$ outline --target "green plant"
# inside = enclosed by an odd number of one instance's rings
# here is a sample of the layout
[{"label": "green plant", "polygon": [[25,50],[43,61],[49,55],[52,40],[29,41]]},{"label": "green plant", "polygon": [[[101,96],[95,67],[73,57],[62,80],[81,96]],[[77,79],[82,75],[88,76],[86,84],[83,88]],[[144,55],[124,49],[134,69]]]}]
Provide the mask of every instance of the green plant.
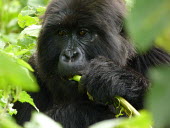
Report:
[{"label": "green plant", "polygon": [[[31,56],[35,49],[37,37],[41,27],[41,21],[39,18],[45,11],[45,6],[48,2],[48,0],[1,0],[0,3],[0,69],[0,128],[21,128],[21,126],[17,125],[11,116],[18,112],[12,107],[16,101],[27,102],[34,106],[37,111],[39,110],[35,105],[32,99],[26,91],[38,91],[38,86],[32,74],[33,70],[27,62],[28,58]],[[139,52],[143,53],[148,49],[154,44],[158,45],[164,48],[168,51],[170,50],[170,28],[170,14],[169,16],[170,8],[170,0],[164,0],[161,1],[157,0],[136,0],[138,1],[130,0],[125,0],[129,9],[130,13],[127,18],[126,23],[127,29],[131,37]],[[114,128],[150,128],[152,124],[152,119],[157,128],[163,128],[170,125],[170,117],[168,113],[170,107],[170,103],[168,102],[170,95],[170,84],[169,80],[170,72],[169,66],[163,65],[164,66],[150,69],[149,75],[153,87],[150,94],[146,98],[146,106],[150,112],[140,112],[140,116],[136,116],[129,119],[114,119],[110,121],[105,121],[95,125],[91,126],[91,128]],[[42,128],[49,126],[58,128],[60,125],[54,123],[54,122],[40,114],[33,114],[32,121],[26,124],[23,128]],[[81,78],[79,76],[75,78],[77,80]],[[41,123],[40,117],[45,124]]]}]

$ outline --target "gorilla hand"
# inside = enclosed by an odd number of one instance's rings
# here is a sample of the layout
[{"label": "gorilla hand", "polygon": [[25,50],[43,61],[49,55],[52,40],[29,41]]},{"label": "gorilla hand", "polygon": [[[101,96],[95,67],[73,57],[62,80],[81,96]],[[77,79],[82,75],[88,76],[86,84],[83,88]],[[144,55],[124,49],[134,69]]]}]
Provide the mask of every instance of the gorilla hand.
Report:
[{"label": "gorilla hand", "polygon": [[[148,83],[146,79],[140,74],[132,70],[125,67],[121,67],[115,64],[111,60],[107,60],[107,59],[103,57],[98,57],[100,58],[93,59],[90,63],[89,65],[84,72],[84,75],[82,76],[81,83],[92,96],[94,100],[98,102],[109,103],[113,100],[114,96],[119,96],[123,97],[127,100],[135,107],[138,109],[143,108],[142,103],[143,103],[142,98],[145,93]],[[137,104],[134,103],[139,103]]]}]

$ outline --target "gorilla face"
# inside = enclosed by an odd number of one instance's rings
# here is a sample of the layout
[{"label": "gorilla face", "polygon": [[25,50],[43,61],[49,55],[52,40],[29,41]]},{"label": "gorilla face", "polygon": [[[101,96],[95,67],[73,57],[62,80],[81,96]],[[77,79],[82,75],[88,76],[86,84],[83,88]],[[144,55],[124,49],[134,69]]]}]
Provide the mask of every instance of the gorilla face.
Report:
[{"label": "gorilla face", "polygon": [[90,47],[90,43],[95,43],[95,42],[97,39],[97,33],[92,30],[91,29],[84,26],[85,27],[79,27],[72,29],[65,28],[62,26],[60,30],[57,31],[57,33],[56,42],[60,42],[62,45],[60,49],[61,49],[61,52],[59,57],[58,66],[58,71],[62,76],[71,77],[74,75],[79,74],[79,71],[84,68],[86,64],[89,59],[85,52],[88,46]]},{"label": "gorilla face", "polygon": [[126,39],[121,36],[122,23],[123,13],[120,6],[124,6],[123,3],[115,1],[109,0],[61,0],[53,0],[47,9],[39,38],[38,47],[38,62],[40,67],[40,71],[47,76],[56,76],[68,79],[73,76],[80,73],[84,69],[91,59],[99,56],[103,56],[107,58],[112,59],[116,64],[121,65],[125,65],[127,58],[131,55],[132,49],[131,45],[127,41]]},{"label": "gorilla face", "polygon": [[[89,60],[91,60],[95,56],[100,54],[95,50],[95,46],[99,40],[97,32],[92,29],[92,27],[86,26],[79,26],[77,25],[76,27],[72,28],[72,26],[64,26],[66,25],[61,23],[65,22],[61,20],[55,23],[59,24],[56,26],[49,26],[51,27],[44,31],[45,35],[47,33],[48,36],[46,40],[48,40],[43,48],[45,48],[46,54],[48,60],[44,61],[46,62],[44,69],[45,68],[49,67],[47,73],[48,72],[50,71],[51,68],[51,74],[52,72],[66,78],[72,77],[74,75],[79,74],[81,70],[85,67]],[[44,26],[49,25],[48,23]],[[53,68],[51,67],[55,67],[55,69]]]}]

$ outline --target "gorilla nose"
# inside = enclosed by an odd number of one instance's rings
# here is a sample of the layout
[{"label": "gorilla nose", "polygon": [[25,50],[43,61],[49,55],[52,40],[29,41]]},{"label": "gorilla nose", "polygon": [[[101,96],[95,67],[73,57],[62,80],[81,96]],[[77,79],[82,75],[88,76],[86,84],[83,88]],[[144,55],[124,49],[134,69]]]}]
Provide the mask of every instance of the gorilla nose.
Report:
[{"label": "gorilla nose", "polygon": [[84,67],[86,63],[87,62],[85,57],[82,51],[80,50],[82,49],[76,48],[72,49],[64,49],[61,53],[59,58],[58,67],[58,72],[61,76],[68,77],[73,76],[79,74],[79,70],[80,72],[83,68],[84,70]]},{"label": "gorilla nose", "polygon": [[62,53],[61,57],[62,61],[69,62],[74,62],[78,60],[79,60],[80,54],[78,50],[79,49],[65,49]]}]

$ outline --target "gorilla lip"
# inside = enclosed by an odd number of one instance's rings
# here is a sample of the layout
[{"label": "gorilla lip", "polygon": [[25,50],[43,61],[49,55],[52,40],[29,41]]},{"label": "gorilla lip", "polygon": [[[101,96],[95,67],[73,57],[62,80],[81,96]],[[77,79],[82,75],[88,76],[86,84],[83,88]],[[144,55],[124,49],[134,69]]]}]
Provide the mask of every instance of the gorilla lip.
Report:
[{"label": "gorilla lip", "polygon": [[58,71],[59,75],[60,76],[64,79],[62,80],[68,80],[72,78],[76,75],[80,75],[81,76],[82,75],[82,71],[84,70],[85,65],[71,66],[66,65],[68,66],[65,65],[63,68],[63,65],[59,63],[58,67]]}]

